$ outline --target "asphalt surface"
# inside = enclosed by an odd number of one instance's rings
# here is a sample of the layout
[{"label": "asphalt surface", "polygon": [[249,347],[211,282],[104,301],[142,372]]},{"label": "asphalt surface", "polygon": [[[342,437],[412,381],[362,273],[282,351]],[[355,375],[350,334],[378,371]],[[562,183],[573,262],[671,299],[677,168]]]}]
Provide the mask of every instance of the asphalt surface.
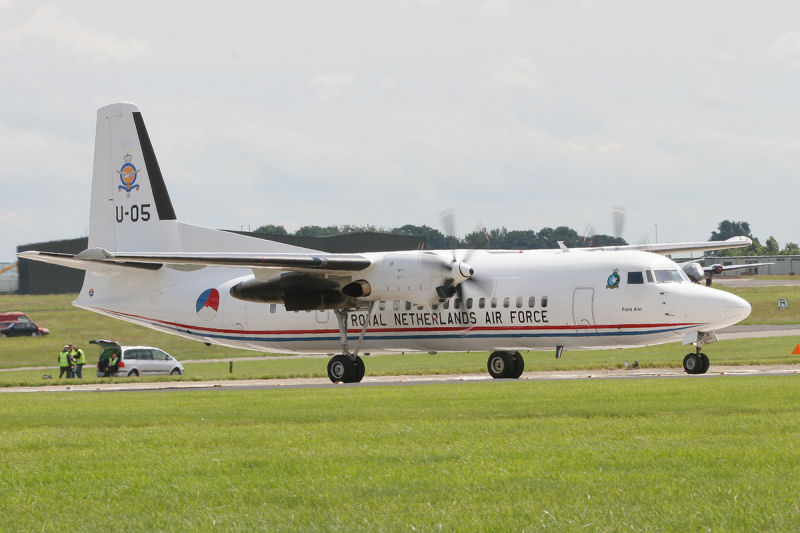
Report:
[{"label": "asphalt surface", "polygon": [[181,391],[214,390],[260,390],[298,388],[315,388],[422,385],[426,384],[525,381],[575,380],[592,379],[653,379],[662,378],[685,379],[704,379],[729,376],[768,376],[800,374],[800,364],[737,366],[713,366],[705,375],[689,375],[679,368],[612,369],[530,372],[524,373],[519,380],[493,380],[487,373],[475,374],[404,376],[365,376],[361,383],[345,384],[333,384],[326,378],[301,378],[257,380],[186,381],[164,382],[123,382],[100,384],[81,384],[0,388],[0,393],[45,392],[103,392],[126,391]]}]

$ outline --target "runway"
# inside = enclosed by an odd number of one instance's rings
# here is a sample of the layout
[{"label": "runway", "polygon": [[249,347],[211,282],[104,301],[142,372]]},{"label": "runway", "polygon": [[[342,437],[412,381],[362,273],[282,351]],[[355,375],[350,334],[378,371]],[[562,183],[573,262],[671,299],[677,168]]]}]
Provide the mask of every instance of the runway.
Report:
[{"label": "runway", "polygon": [[494,380],[487,373],[476,374],[401,376],[365,376],[361,383],[343,384],[333,384],[326,378],[300,378],[257,380],[183,381],[159,382],[138,382],[25,387],[12,387],[0,388],[0,393],[49,392],[109,392],[134,391],[260,390],[302,388],[319,388],[385,386],[406,386],[432,384],[487,383],[599,379],[707,379],[716,377],[771,376],[800,374],[800,364],[737,366],[713,366],[705,375],[688,375],[680,368],[662,368],[573,370],[524,373],[519,380]]}]

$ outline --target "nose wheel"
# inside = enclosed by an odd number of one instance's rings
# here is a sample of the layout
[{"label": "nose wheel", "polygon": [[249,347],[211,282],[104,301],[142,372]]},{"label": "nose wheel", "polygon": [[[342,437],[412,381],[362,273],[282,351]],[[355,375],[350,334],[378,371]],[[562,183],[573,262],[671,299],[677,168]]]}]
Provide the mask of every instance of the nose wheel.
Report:
[{"label": "nose wheel", "polygon": [[710,362],[706,354],[700,352],[698,347],[697,353],[690,353],[686,355],[683,361],[683,367],[686,373],[691,374],[705,374],[709,368]]}]

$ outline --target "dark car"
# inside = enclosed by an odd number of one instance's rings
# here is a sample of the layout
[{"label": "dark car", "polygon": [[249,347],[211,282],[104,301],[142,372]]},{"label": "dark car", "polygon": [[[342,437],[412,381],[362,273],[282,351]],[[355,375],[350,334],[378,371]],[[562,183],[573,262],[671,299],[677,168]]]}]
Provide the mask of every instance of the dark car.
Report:
[{"label": "dark car", "polygon": [[33,322],[27,321],[18,321],[14,322],[6,322],[0,323],[0,336],[6,337],[23,336],[31,336],[36,337],[49,334],[49,330],[45,328],[41,328]]}]

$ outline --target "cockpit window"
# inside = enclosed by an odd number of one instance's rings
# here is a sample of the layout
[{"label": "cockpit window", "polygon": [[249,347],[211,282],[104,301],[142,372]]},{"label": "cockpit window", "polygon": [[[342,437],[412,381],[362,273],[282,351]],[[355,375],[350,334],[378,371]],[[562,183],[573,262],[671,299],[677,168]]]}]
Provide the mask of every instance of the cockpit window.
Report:
[{"label": "cockpit window", "polygon": [[670,270],[654,270],[656,282],[683,282],[684,280],[679,269],[674,269]]},{"label": "cockpit window", "polygon": [[646,275],[648,283],[652,283],[654,282],[653,271],[651,270],[646,270]]},{"label": "cockpit window", "polygon": [[635,271],[633,272],[628,272],[627,283],[630,284],[644,284],[644,279],[642,271]]}]

